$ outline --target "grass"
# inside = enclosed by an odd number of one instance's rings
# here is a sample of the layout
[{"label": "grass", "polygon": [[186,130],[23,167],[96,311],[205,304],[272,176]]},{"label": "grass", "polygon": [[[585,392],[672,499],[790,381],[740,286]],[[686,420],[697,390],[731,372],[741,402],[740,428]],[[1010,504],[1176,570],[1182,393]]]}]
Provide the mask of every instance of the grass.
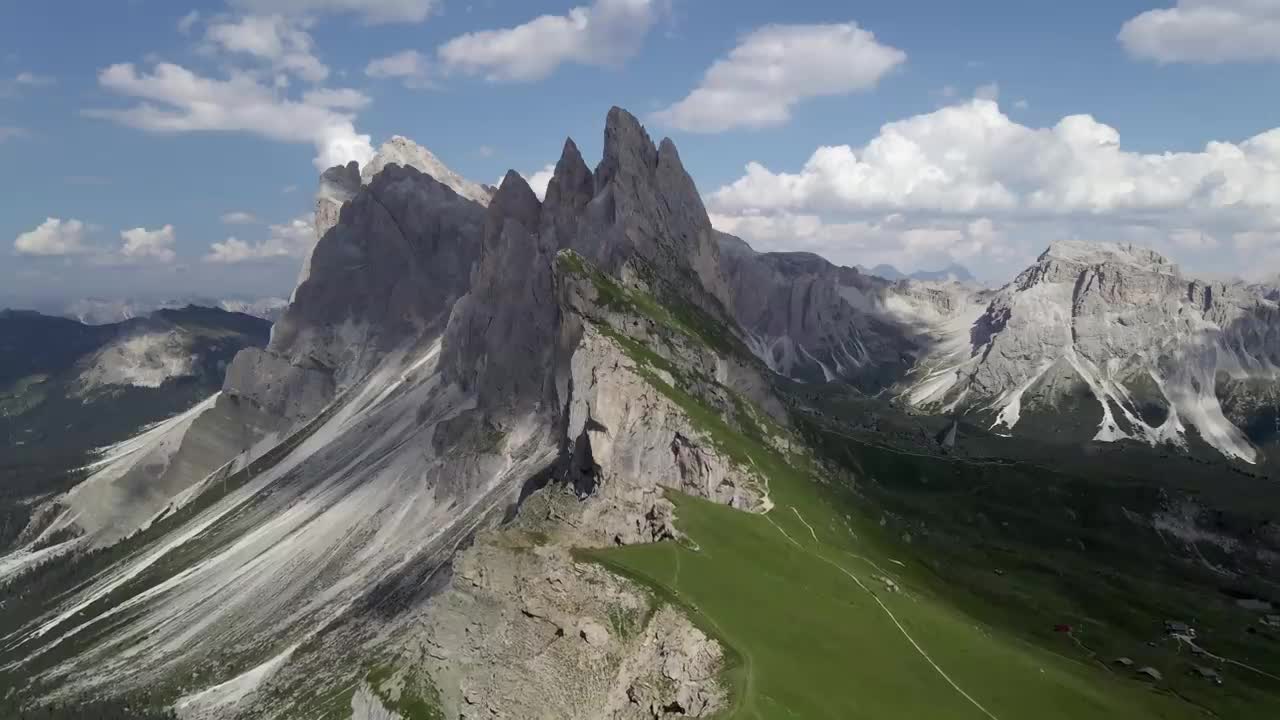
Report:
[{"label": "grass", "polygon": [[424,676],[406,671],[397,672],[393,666],[384,665],[373,668],[366,676],[366,681],[386,709],[396,713],[404,720],[444,720],[445,715],[440,706],[438,691]]},{"label": "grass", "polygon": [[[808,480],[795,474],[769,475],[776,507],[768,516],[746,514],[700,499],[672,493],[681,527],[699,550],[675,543],[633,546],[586,553],[605,566],[664,589],[664,594],[693,613],[703,627],[722,639],[741,658],[734,669],[739,695],[727,718],[980,718],[988,717],[946,682],[893,623],[876,596],[938,665],[996,718],[1188,718],[1201,716],[1190,705],[1076,660],[1026,643],[996,628],[981,626],[896,565],[874,544],[853,539],[855,531],[816,494]],[[876,576],[893,576],[903,592],[888,593]]]},{"label": "grass", "polygon": [[624,287],[614,278],[598,269],[574,250],[561,250],[556,257],[559,271],[590,281],[596,292],[596,303],[612,311],[639,316],[652,321],[659,326],[684,335],[716,351],[751,358],[751,354],[742,343],[725,325],[700,308],[673,293],[664,303],[660,303],[650,294]]},{"label": "grass", "polygon": [[[744,400],[735,397],[732,423],[685,388],[668,384],[656,370],[680,377],[635,342],[619,342],[651,384],[683,409],[719,453],[765,478],[775,508],[766,515],[744,513],[698,498],[668,491],[677,509],[678,525],[689,541],[581,551],[577,554],[650,587],[659,599],[681,606],[703,630],[720,639],[730,652],[724,674],[735,698],[722,717],[735,719],[928,717],[933,718],[1160,718],[1169,720],[1207,716],[1200,708],[1165,689],[1110,672],[1077,647],[1049,633],[1028,639],[1022,625],[975,613],[953,600],[951,590],[933,568],[867,516],[849,488],[825,478],[818,466],[801,454],[785,457],[764,441],[766,430]],[[883,578],[890,578],[901,591],[891,592]]]}]

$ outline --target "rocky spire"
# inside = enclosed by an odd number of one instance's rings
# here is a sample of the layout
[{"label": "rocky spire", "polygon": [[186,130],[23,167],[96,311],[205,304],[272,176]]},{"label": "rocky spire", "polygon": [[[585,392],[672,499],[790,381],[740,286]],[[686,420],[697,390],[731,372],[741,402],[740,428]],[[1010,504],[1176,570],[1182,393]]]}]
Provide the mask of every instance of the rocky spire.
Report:
[{"label": "rocky spire", "polygon": [[559,324],[559,309],[553,291],[552,264],[556,250],[539,231],[543,207],[524,178],[514,171],[508,172],[490,203],[484,225],[481,255],[472,274],[470,292],[455,304],[443,341],[441,366],[449,380],[478,395],[479,405],[484,410],[550,401],[552,357]]}]

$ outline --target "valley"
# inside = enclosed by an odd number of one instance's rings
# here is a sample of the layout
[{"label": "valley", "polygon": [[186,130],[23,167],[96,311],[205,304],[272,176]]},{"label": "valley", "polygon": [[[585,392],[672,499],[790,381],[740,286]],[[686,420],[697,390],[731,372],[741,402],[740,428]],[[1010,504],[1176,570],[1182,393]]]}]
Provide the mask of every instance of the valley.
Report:
[{"label": "valley", "polygon": [[[635,116],[614,107],[606,117],[601,161],[592,170],[568,139],[542,198],[513,170],[496,188],[469,182],[406,137],[394,136],[367,165],[339,165],[322,173],[313,221],[319,238],[277,323],[188,308],[171,333],[198,338],[199,353],[167,340],[106,342],[78,323],[64,354],[15,368],[3,401],[47,453],[77,460],[46,476],[38,454],[13,456],[16,469],[43,478],[12,503],[23,510],[0,563],[0,708],[14,717],[78,717],[98,703],[187,720],[311,718],[398,720],[544,717],[625,720],[674,718],[1271,718],[1280,704],[1280,632],[1267,621],[1280,598],[1275,442],[1265,423],[1280,360],[1275,299],[1245,283],[1208,290],[1157,256],[1119,245],[1055,244],[1013,282],[994,291],[944,278],[888,280],[805,253],[762,253],[714,228],[672,140],[653,141]],[[74,455],[47,441],[86,396],[115,414],[67,437]],[[1175,360],[1199,352],[1192,378]]]}]

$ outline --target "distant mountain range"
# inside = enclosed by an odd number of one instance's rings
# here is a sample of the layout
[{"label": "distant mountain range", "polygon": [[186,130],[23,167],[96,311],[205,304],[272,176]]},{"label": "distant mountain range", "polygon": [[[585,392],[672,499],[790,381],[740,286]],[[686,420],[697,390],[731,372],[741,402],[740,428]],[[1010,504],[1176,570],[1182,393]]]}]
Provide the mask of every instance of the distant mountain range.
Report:
[{"label": "distant mountain range", "polygon": [[124,298],[86,298],[75,301],[62,308],[37,308],[44,312],[61,315],[89,325],[100,325],[116,323],[145,316],[157,310],[184,308],[190,306],[215,308],[230,312],[252,315],[273,322],[279,318],[288,303],[288,299],[275,297],[257,298],[232,298],[220,299],[198,296],[183,297],[151,300]]},{"label": "distant mountain range", "polygon": [[862,272],[892,281],[907,279],[926,281],[935,281],[969,283],[977,283],[976,279],[968,269],[961,265],[953,263],[942,269],[931,271],[920,270],[907,274],[888,264],[881,264],[871,268],[858,267]]}]

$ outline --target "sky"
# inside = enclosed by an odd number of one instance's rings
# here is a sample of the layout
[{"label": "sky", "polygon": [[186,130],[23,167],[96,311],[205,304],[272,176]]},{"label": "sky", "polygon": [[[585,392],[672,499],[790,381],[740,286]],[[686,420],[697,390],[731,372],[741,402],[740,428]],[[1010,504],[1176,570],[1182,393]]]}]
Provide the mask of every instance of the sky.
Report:
[{"label": "sky", "polygon": [[1112,0],[1077,4],[1043,0],[902,0],[892,3],[844,0],[287,0],[9,0],[0,11],[0,305],[33,306],[85,298],[241,297],[288,296],[309,245],[317,173],[333,163],[365,160],[392,135],[410,136],[467,178],[492,183],[511,167],[543,188],[566,136],[575,138],[589,162],[600,155],[605,114],[613,104],[632,110],[655,136],[674,139],[717,228],[739,235],[759,250],[809,250],[846,265],[936,269],[957,261],[987,282],[1006,282],[1056,239],[1130,242],[1155,247],[1196,275],[1253,277],[1280,273],[1280,0]]}]

